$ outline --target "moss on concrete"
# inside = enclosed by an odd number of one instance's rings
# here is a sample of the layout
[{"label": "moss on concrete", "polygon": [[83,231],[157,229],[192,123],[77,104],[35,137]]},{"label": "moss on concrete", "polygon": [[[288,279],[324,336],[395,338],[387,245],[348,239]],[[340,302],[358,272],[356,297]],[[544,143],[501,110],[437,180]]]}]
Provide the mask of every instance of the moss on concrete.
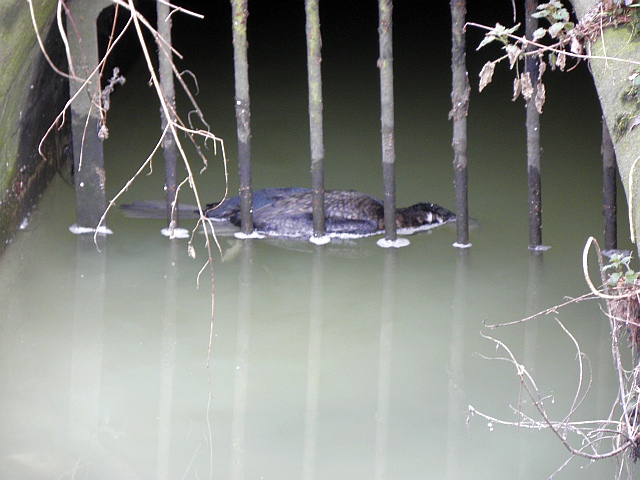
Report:
[{"label": "moss on concrete", "polygon": [[[0,66],[0,165],[0,253],[15,232],[22,219],[31,207],[57,169],[68,140],[68,129],[57,130],[48,137],[43,147],[47,162],[37,152],[40,140],[68,97],[68,82],[54,73],[42,56],[33,27],[28,3],[23,0],[13,0],[0,3]],[[63,69],[65,60],[59,36],[50,28],[55,17],[56,0],[32,0],[35,15],[41,36],[53,61]]]},{"label": "moss on concrete", "polygon": [[592,45],[591,54],[600,57],[614,57],[619,60],[590,59],[590,65],[606,121],[613,139],[620,174],[627,196],[631,217],[631,226],[635,235],[636,245],[640,245],[640,189],[638,161],[640,157],[640,128],[621,129],[617,122],[626,115],[639,116],[639,107],[625,100],[625,93],[631,84],[631,77],[638,67],[634,63],[625,62],[624,58],[636,63],[640,55],[640,43],[628,25],[616,28],[612,27],[604,30],[604,34]]}]

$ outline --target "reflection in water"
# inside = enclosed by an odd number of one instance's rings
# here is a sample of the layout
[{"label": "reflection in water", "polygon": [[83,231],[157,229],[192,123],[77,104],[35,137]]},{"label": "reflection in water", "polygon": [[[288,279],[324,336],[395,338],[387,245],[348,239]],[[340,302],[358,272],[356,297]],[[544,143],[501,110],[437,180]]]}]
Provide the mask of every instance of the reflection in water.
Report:
[{"label": "reflection in water", "polygon": [[391,372],[393,341],[393,325],[395,313],[394,302],[396,281],[395,276],[397,251],[390,249],[386,253],[382,281],[382,300],[380,324],[380,336],[378,370],[378,388],[376,418],[375,470],[375,479],[383,479],[386,475],[389,427],[391,388]]},{"label": "reflection in water", "polygon": [[113,473],[118,473],[114,468],[122,463],[110,461],[99,441],[94,441],[95,429],[102,423],[99,412],[101,390],[103,349],[106,260],[106,242],[103,236],[96,237],[101,252],[97,252],[92,235],[77,235],[75,279],[75,292],[70,377],[69,416],[69,440],[78,459],[76,466],[78,473],[85,473],[88,466],[96,462],[105,466],[113,465]]},{"label": "reflection in water", "polygon": [[173,407],[174,374],[176,358],[176,342],[177,338],[176,325],[178,313],[178,273],[177,266],[178,256],[181,252],[178,240],[169,240],[167,251],[165,267],[164,309],[162,317],[162,328],[160,344],[160,378],[158,416],[158,451],[157,478],[163,480],[171,478],[170,462],[172,431],[171,426]]},{"label": "reflection in water", "polygon": [[459,478],[459,464],[461,460],[459,441],[464,429],[465,396],[464,389],[464,365],[465,351],[464,347],[465,331],[465,320],[469,314],[467,294],[469,287],[469,263],[470,249],[457,249],[453,306],[451,328],[451,338],[449,360],[448,407],[447,455],[446,464],[447,478]]},{"label": "reflection in water", "polygon": [[244,478],[245,462],[245,426],[248,397],[249,360],[248,355],[250,340],[249,329],[251,317],[252,297],[252,263],[253,241],[249,239],[243,241],[242,250],[239,257],[241,263],[239,277],[237,316],[237,328],[235,367],[234,396],[232,428],[232,450],[230,478],[235,480]]},{"label": "reflection in water", "polygon": [[[526,299],[526,309],[524,313],[527,317],[541,311],[540,298],[540,290],[542,283],[542,275],[544,256],[544,251],[529,249],[529,258]],[[536,372],[536,353],[538,350],[538,342],[539,326],[538,322],[527,322],[525,326],[524,336],[523,355],[523,363],[529,371]],[[518,465],[519,469],[518,478],[527,478],[527,474],[531,469],[532,456],[530,454],[530,448],[528,444],[520,440],[519,442]]]},{"label": "reflection in water", "polygon": [[325,246],[316,245],[313,257],[310,300],[309,305],[309,340],[307,366],[307,379],[305,409],[304,447],[302,471],[302,479],[309,480],[314,478],[316,465],[319,422],[319,404],[322,340],[322,323],[324,312],[323,304],[324,298],[324,268]]}]

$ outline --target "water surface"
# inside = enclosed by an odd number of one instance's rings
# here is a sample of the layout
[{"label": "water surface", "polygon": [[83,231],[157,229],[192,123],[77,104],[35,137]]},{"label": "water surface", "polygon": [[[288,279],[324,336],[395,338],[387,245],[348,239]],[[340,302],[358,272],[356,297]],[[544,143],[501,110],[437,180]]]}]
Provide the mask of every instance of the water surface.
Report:
[{"label": "water surface", "polygon": [[[553,248],[536,258],[528,250],[525,152],[522,105],[509,103],[508,78],[481,95],[473,94],[469,121],[470,211],[476,222],[470,251],[454,250],[455,227],[447,226],[411,237],[411,246],[396,251],[377,248],[374,237],[318,249],[311,245],[220,238],[222,254],[214,252],[215,304],[211,351],[211,287],[208,269],[197,278],[206,258],[203,236],[195,234],[196,260],[188,258],[186,241],[170,241],[158,234],[163,221],[126,219],[116,211],[107,220],[114,233],[97,251],[91,241],[71,235],[67,227],[74,223],[73,190],[58,177],[0,261],[0,380],[3,408],[0,414],[0,471],[3,478],[154,478],[535,479],[549,477],[569,456],[552,433],[490,425],[476,415],[467,421],[468,406],[512,422],[520,390],[513,366],[481,357],[502,355],[481,333],[493,335],[508,344],[534,375],[543,394],[554,396],[547,406],[553,419],[565,417],[578,381],[574,346],[550,317],[512,328],[490,331],[481,324],[516,320],[586,292],[581,270],[581,250],[588,236],[602,237],[599,111],[589,79],[581,69],[555,81],[543,119],[544,243]],[[415,49],[397,53],[397,109],[398,205],[427,200],[453,208],[447,64],[438,70]],[[328,188],[354,188],[379,197],[382,192],[375,53],[360,55],[356,45],[338,55],[335,37],[325,39],[325,130]],[[256,60],[252,87],[254,178],[255,187],[309,185],[305,67],[285,58]],[[157,110],[140,64],[114,99],[109,117],[111,136],[105,146],[109,194],[114,196],[158,140]],[[574,419],[605,418],[616,395],[607,325],[597,303],[577,305],[558,315],[579,341],[593,368],[593,390]],[[202,93],[198,97],[214,131],[226,139],[231,187],[236,187],[232,80],[228,44],[213,42],[193,55]],[[612,478],[616,466],[608,460],[594,465],[577,458],[557,478]],[[163,198],[159,159],[151,176],[142,176],[122,201]],[[197,182],[205,201],[219,200],[225,187],[219,155]],[[626,212],[621,208],[621,246],[629,248]],[[349,24],[332,25],[336,31],[348,32]]]}]

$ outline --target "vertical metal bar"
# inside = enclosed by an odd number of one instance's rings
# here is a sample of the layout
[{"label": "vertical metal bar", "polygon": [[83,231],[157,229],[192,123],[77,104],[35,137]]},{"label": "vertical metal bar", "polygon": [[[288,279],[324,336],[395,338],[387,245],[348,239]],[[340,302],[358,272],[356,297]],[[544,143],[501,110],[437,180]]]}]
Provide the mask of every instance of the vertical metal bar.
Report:
[{"label": "vertical metal bar", "polygon": [[313,221],[313,236],[317,238],[323,237],[325,233],[324,182],[324,172],[323,117],[322,82],[321,71],[321,38],[318,0],[305,0],[307,49],[308,85],[309,89],[309,109],[310,131],[312,189]]},{"label": "vertical metal bar", "polygon": [[380,56],[378,62],[378,66],[380,70],[381,98],[381,126],[384,204],[384,216],[385,238],[388,242],[397,240],[396,223],[396,203],[395,170],[394,127],[394,106],[393,73],[392,19],[393,0],[379,0],[379,36]]},{"label": "vertical metal bar", "polygon": [[[164,111],[161,107],[161,126],[164,133],[169,123],[175,121],[175,91],[172,65],[171,36],[172,24],[169,5],[163,2],[157,2],[157,28],[161,39],[157,39],[160,83],[162,93],[171,113],[171,118],[166,118]],[[170,237],[172,236],[174,229],[178,227],[178,209],[176,204],[177,174],[177,165],[178,152],[175,138],[169,129],[164,137],[162,146],[163,150],[165,173],[165,194],[167,210],[167,220]]]},{"label": "vertical metal bar", "polygon": [[[534,93],[526,103],[527,158],[528,171],[529,235],[529,249],[537,249],[542,246],[542,217],[541,194],[541,157],[540,134],[540,116],[537,110],[535,99],[538,83],[538,58],[526,56],[525,61],[525,72],[529,74]],[[531,15],[537,11],[538,0],[525,0],[525,21],[526,37],[531,40],[534,31],[538,28],[538,20]]]},{"label": "vertical metal bar", "polygon": [[239,177],[240,185],[241,231],[244,235],[250,235],[253,231],[252,206],[251,175],[250,130],[250,108],[247,51],[247,21],[248,13],[247,0],[231,0],[232,12],[232,22],[234,53],[235,92],[235,104],[237,128]]},{"label": "vertical metal bar", "polygon": [[617,166],[615,153],[609,130],[603,115],[602,122],[603,127],[602,136],[603,183],[603,211],[605,227],[605,249],[610,250],[617,249]]},{"label": "vertical metal bar", "polygon": [[470,89],[466,64],[465,20],[466,14],[466,0],[451,0],[450,4],[452,21],[452,58],[451,63],[452,67],[452,109],[449,116],[453,121],[453,130],[452,145],[454,153],[453,165],[454,169],[454,180],[456,204],[456,220],[457,238],[454,247],[465,248],[471,246],[469,239],[468,196],[467,149],[467,123]]},{"label": "vertical metal bar", "polygon": [[[85,91],[80,93],[70,107],[71,112],[74,161],[74,177],[76,196],[77,231],[81,233],[83,229],[93,229],[97,228],[106,205],[105,198],[105,176],[102,141],[103,136],[99,134],[101,126],[100,106],[101,96],[99,75],[94,75],[85,87]],[[82,87],[83,83],[98,63],[98,49],[96,19],[104,5],[99,2],[68,2],[68,15],[71,19],[67,21],[67,25],[74,25],[73,29],[68,28],[68,37],[71,59],[70,72],[74,72],[69,83],[70,96],[73,97]]]}]

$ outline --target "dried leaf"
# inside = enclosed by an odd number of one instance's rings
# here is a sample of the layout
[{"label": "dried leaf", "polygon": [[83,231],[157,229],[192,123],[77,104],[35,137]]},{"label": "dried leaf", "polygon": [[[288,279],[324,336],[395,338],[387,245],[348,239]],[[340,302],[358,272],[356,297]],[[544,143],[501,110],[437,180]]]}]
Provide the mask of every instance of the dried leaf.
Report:
[{"label": "dried leaf", "polygon": [[528,72],[521,75],[521,92],[526,102],[532,97],[533,93],[533,88],[530,76]]},{"label": "dried leaf", "polygon": [[577,38],[573,37],[571,41],[570,50],[571,52],[575,54],[580,55],[583,53],[583,48],[581,43]]},{"label": "dried leaf", "polygon": [[557,55],[555,63],[555,66],[558,68],[562,71],[564,71],[566,64],[566,53],[562,52]]},{"label": "dried leaf", "polygon": [[535,102],[536,108],[539,114],[542,114],[542,108],[545,102],[546,98],[546,91],[545,87],[543,83],[538,83],[537,87],[536,91],[537,90],[535,98]]},{"label": "dried leaf", "polygon": [[505,47],[510,64],[510,68],[511,70],[518,60],[522,51],[523,50],[519,47],[513,44],[510,44]]},{"label": "dried leaf", "polygon": [[541,58],[540,60],[539,58],[539,66],[538,81],[541,82],[543,74],[545,73],[547,67],[547,63]]},{"label": "dried leaf", "polygon": [[516,76],[514,79],[513,86],[513,94],[512,101],[515,101],[519,96],[521,92],[521,83],[519,77]]},{"label": "dried leaf", "polygon": [[480,92],[491,82],[495,67],[495,62],[488,61],[483,67],[479,75],[480,78],[479,89]]}]

